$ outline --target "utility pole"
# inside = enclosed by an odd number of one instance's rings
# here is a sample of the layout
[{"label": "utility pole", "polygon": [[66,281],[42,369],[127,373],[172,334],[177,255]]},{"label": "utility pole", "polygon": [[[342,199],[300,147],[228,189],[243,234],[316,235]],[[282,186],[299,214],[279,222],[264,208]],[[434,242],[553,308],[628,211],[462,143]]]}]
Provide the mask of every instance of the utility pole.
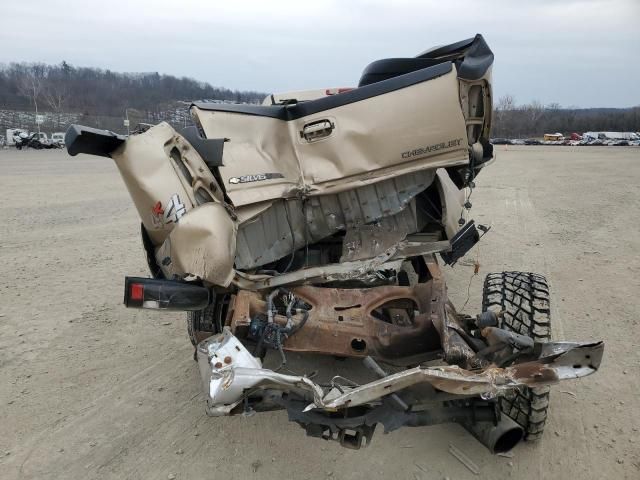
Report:
[{"label": "utility pole", "polygon": [[42,124],[42,119],[39,115],[38,113],[37,98],[37,93],[35,83],[34,81],[33,92],[34,90],[34,99],[35,113],[35,117],[38,133],[38,140],[40,140],[40,132],[41,134],[40,127],[41,122]]},{"label": "utility pole", "polygon": [[129,107],[125,108],[125,115],[124,126],[128,127],[127,128],[127,134],[129,137],[130,133],[130,124],[128,114],[128,108]]}]

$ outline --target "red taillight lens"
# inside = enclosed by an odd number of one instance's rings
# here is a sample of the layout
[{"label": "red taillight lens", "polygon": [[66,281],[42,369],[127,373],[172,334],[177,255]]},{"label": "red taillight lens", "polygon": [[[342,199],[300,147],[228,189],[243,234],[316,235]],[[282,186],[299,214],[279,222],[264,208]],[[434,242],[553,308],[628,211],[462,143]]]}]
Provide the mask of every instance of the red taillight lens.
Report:
[{"label": "red taillight lens", "polygon": [[127,307],[134,308],[197,311],[202,310],[209,305],[209,289],[202,286],[173,280],[143,278],[138,277],[125,277],[124,302]]},{"label": "red taillight lens", "polygon": [[347,92],[352,90],[355,88],[350,87],[346,87],[344,88],[340,88],[326,89],[325,91],[325,95],[328,96],[334,95]]},{"label": "red taillight lens", "polygon": [[130,299],[136,301],[142,301],[144,296],[144,287],[142,284],[132,283],[130,286]]}]

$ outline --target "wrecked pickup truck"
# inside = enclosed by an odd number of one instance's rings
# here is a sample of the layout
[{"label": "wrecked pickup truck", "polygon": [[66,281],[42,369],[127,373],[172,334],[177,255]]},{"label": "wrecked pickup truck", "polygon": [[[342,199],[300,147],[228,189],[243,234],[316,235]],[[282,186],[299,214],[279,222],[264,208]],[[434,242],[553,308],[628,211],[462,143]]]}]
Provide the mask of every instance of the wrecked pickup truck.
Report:
[{"label": "wrecked pickup truck", "polygon": [[[518,272],[491,273],[485,278],[482,311],[471,316],[458,313],[448,299],[441,264],[455,265],[488,230],[470,219],[470,196],[478,175],[493,159],[490,131],[492,116],[491,68],[494,56],[480,34],[473,38],[427,51],[415,57],[378,60],[366,67],[357,87],[270,95],[261,106],[195,102],[190,109],[195,126],[177,132],[168,123],[142,127],[128,137],[81,126],[70,126],[65,139],[68,151],[113,158],[142,220],[142,240],[152,278],[125,278],[125,303],[129,307],[188,311],[188,332],[194,347],[210,416],[239,415],[282,409],[311,436],[338,441],[345,447],[358,448],[369,444],[378,423],[388,432],[403,427],[459,422],[493,453],[508,451],[522,439],[535,440],[542,435],[549,404],[549,385],[585,376],[599,369],[604,343],[551,342],[549,287],[543,275]],[[332,370],[325,378],[313,370],[326,359]]]}]

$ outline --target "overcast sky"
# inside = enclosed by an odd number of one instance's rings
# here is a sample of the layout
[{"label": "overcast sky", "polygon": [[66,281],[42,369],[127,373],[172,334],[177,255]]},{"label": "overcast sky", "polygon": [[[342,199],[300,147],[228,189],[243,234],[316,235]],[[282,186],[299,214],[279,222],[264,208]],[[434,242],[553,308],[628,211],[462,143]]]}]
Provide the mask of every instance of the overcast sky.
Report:
[{"label": "overcast sky", "polygon": [[361,71],[369,62],[381,58],[414,56],[429,47],[450,43],[482,33],[495,54],[493,75],[495,97],[511,93],[519,104],[536,99],[546,104],[556,102],[566,106],[595,107],[599,106],[622,107],[640,105],[640,0],[533,0],[529,1],[431,0],[267,0],[261,1],[217,0],[141,0],[97,2],[86,0],[5,0],[0,10],[0,62],[20,61],[58,63],[63,60],[75,65],[107,68],[116,71],[145,72],[153,71],[196,78],[217,86],[272,92],[357,84]]}]

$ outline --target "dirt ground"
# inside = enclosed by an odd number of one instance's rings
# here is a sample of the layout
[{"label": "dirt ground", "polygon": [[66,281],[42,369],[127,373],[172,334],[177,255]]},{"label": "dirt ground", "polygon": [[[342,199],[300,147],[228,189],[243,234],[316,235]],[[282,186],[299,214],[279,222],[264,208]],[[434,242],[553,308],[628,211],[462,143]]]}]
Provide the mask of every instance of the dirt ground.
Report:
[{"label": "dirt ground", "polygon": [[[514,269],[546,273],[552,285],[554,336],[561,340],[606,340],[604,363],[599,373],[580,381],[569,381],[553,388],[550,419],[542,443],[518,445],[510,458],[492,456],[463,429],[454,425],[399,430],[388,435],[378,432],[369,448],[358,451],[345,450],[337,444],[309,438],[281,412],[244,417],[215,419],[205,416],[200,383],[182,314],[127,310],[122,305],[123,276],[147,274],[138,232],[138,217],[114,166],[109,159],[67,156],[63,151],[0,152],[0,478],[9,479],[177,478],[264,479],[456,479],[479,478],[558,479],[640,478],[640,230],[638,226],[640,171],[640,148],[500,147],[496,163],[482,173],[472,197],[472,218],[493,227],[480,244],[454,269],[446,268],[451,296],[460,307],[471,292],[465,313],[479,312],[481,283],[487,272]],[[468,455],[481,469],[478,478],[447,452],[450,442]],[[344,371],[350,363],[325,360],[325,367]],[[474,259],[481,264],[479,276],[472,277]]]}]

